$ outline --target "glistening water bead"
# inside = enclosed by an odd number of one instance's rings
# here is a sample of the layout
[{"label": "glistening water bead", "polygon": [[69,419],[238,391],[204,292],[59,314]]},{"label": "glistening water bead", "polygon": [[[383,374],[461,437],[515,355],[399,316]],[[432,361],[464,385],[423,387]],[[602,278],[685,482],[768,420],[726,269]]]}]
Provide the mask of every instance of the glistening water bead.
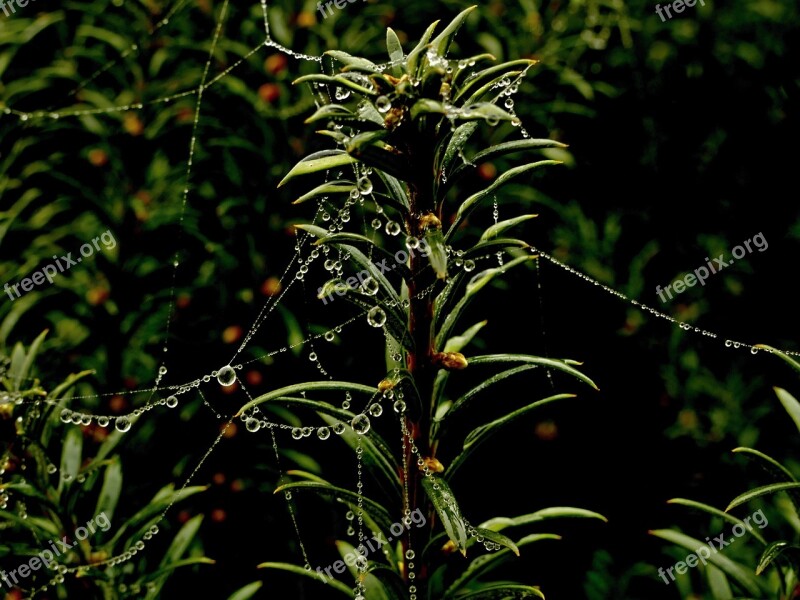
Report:
[{"label": "glistening water bead", "polygon": [[117,417],[115,421],[115,427],[118,431],[123,432],[128,432],[131,428],[131,421],[126,417]]},{"label": "glistening water bead", "polygon": [[234,369],[230,365],[226,365],[219,370],[217,374],[217,380],[219,384],[225,387],[228,387],[234,384],[236,380],[236,375]]},{"label": "glistening water bead", "polygon": [[368,312],[367,317],[367,322],[373,327],[377,328],[381,327],[385,324],[386,320],[386,315],[382,308],[375,306]]},{"label": "glistening water bead", "polygon": [[371,424],[369,418],[364,414],[359,414],[354,417],[351,421],[351,426],[355,433],[362,435],[366,434],[370,430]]}]

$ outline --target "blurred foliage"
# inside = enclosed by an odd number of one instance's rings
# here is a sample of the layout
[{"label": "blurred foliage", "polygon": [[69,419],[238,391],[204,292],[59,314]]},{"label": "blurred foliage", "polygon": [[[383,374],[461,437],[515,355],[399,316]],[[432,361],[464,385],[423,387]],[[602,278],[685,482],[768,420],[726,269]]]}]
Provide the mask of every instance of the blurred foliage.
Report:
[{"label": "blurred foliage", "polygon": [[[43,381],[59,381],[89,368],[97,374],[76,384],[77,396],[148,387],[162,361],[166,320],[170,318],[169,381],[186,380],[225,363],[266,300],[281,293],[279,279],[293,252],[294,197],[274,186],[297,159],[319,147],[303,119],[315,106],[309,89],[290,83],[315,67],[263,46],[264,32],[260,4],[230,5],[204,93],[191,181],[185,179],[197,91],[221,3],[137,1],[54,2],[37,0],[8,18],[0,14],[0,276],[12,284],[109,229],[117,240],[116,249],[98,252],[48,286],[0,304],[0,344],[9,355],[17,340],[30,345],[42,329],[50,329],[37,362]],[[791,195],[800,83],[798,4],[790,0],[735,0],[724,5],[707,1],[662,24],[651,3],[577,0],[542,2],[485,0],[465,25],[454,50],[461,56],[490,52],[500,61],[529,56],[541,60],[522,84],[515,110],[532,135],[570,144],[547,152],[567,164],[545,181],[508,186],[500,218],[533,210],[541,217],[520,227],[518,235],[618,290],[703,328],[790,348],[797,337],[793,296],[785,292],[787,256],[797,255],[800,221]],[[764,360],[715,348],[637,310],[596,297],[543,267],[536,284],[515,280],[515,301],[493,319],[499,329],[541,334],[544,321],[552,355],[573,355],[576,339],[604,393],[604,411],[550,415],[549,435],[523,431],[548,453],[547,439],[572,439],[590,482],[571,481],[569,461],[554,460],[541,475],[566,498],[600,488],[610,490],[607,514],[631,526],[610,556],[574,549],[590,580],[630,582],[630,588],[600,586],[593,598],[674,598],[676,593],[651,576],[651,585],[636,583],[642,543],[643,514],[678,487],[714,486],[721,446],[775,444],[773,411],[758,371]],[[330,48],[377,59],[383,54],[385,26],[392,25],[402,43],[417,38],[432,19],[450,20],[465,2],[356,2],[323,21],[313,1],[269,2],[272,36],[295,51],[317,55]],[[157,436],[153,427],[136,432],[135,440],[163,459],[129,475],[153,497],[152,483],[179,477],[204,446],[195,436],[203,403],[197,399],[168,424],[173,436]],[[227,509],[228,516],[253,514],[272,474],[242,459],[244,445],[233,439],[230,452],[218,466],[219,490],[244,489],[232,503],[223,493],[199,511]],[[762,230],[772,246],[763,256],[753,256],[664,306],[652,290]],[[303,337],[298,323],[309,322],[306,305],[283,303],[269,343],[249,345],[253,357]],[[253,364],[247,376],[257,394],[293,379],[299,367],[279,369],[270,358]],[[147,401],[147,393],[81,399],[82,408],[116,415]],[[252,576],[229,563],[232,581],[204,580],[229,594]],[[474,173],[488,182],[511,165],[500,158]],[[662,466],[656,469],[628,464],[631,446]],[[638,498],[638,506],[615,502],[624,487]],[[630,470],[651,478],[649,487],[630,483]],[[266,531],[283,530],[278,518],[265,516]],[[172,297],[172,261],[180,258]],[[495,140],[489,131],[476,142],[485,145]],[[304,468],[314,459],[294,454]],[[201,421],[216,433],[218,422]],[[356,362],[342,353],[342,366]],[[658,550],[647,546],[650,563]]]}]

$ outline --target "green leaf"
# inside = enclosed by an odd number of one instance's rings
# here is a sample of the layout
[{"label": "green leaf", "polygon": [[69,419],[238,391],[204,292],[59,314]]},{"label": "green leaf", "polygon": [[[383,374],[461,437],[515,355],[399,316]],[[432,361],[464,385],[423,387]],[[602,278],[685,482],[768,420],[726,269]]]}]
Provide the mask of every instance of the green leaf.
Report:
[{"label": "green leaf", "polygon": [[451,489],[444,479],[435,475],[421,478],[422,484],[438,515],[450,540],[454,543],[461,553],[465,556],[468,537],[466,525]]},{"label": "green leaf", "polygon": [[[741,585],[747,592],[755,597],[762,597],[764,592],[759,581],[748,568],[730,559],[723,554],[714,551],[707,560]],[[703,548],[710,552],[708,545],[700,541],[678,532],[664,529],[649,531],[650,534],[682,547],[695,554]]]},{"label": "green leaf", "polygon": [[305,120],[305,123],[311,123],[322,120],[349,119],[356,120],[357,117],[351,110],[344,106],[336,104],[328,104],[322,106],[310,117]]},{"label": "green leaf", "polygon": [[119,459],[115,457],[106,468],[103,483],[95,510],[95,514],[99,515],[105,513],[108,519],[112,520],[120,495],[122,488],[122,468]]},{"label": "green leaf", "polygon": [[761,575],[768,567],[772,563],[785,552],[790,552],[794,554],[794,561],[790,560],[793,568],[797,569],[798,565],[797,556],[800,555],[800,546],[792,545],[785,541],[777,541],[768,545],[763,552],[759,560],[759,563],[756,569],[756,575]]},{"label": "green leaf", "polygon": [[347,194],[354,188],[354,184],[352,182],[341,180],[336,180],[338,181],[327,182],[311,190],[293,202],[293,204],[299,204],[314,198],[338,193]]},{"label": "green leaf", "polygon": [[785,491],[800,489],[800,483],[795,482],[789,483],[779,483],[762,486],[751,490],[737,497],[730,503],[726,509],[727,512],[756,498],[763,496]]},{"label": "green leaf", "polygon": [[480,241],[487,241],[497,237],[504,232],[518,224],[537,217],[537,214],[527,214],[499,222],[489,227],[481,236]]},{"label": "green leaf", "polygon": [[314,82],[329,85],[335,85],[344,86],[364,95],[371,96],[376,96],[377,92],[373,89],[364,87],[347,77],[340,75],[332,76],[321,74],[311,74],[300,77],[293,82],[294,84]]},{"label": "green leaf", "polygon": [[[473,560],[460,576],[452,584],[443,595],[444,598],[461,598],[459,591],[470,589],[474,589],[474,581],[506,563],[512,556],[512,550],[505,549],[493,553],[480,556]],[[531,534],[519,540],[515,546],[522,547],[542,540],[561,540],[560,536],[553,534]],[[483,589],[487,586],[498,585],[496,583],[483,584]],[[492,531],[492,535],[498,535]]]},{"label": "green leaf", "polygon": [[157,492],[151,501],[118,528],[112,540],[107,544],[108,548],[113,548],[128,530],[134,530],[165,510],[171,505],[179,501],[185,500],[189,497],[207,490],[209,486],[192,486],[176,491],[173,485],[169,484]]},{"label": "green leaf", "polygon": [[445,238],[447,241],[451,237],[465,217],[471,212],[482,199],[490,195],[496,190],[513,178],[526,172],[546,166],[553,165],[562,164],[562,161],[546,160],[519,166],[508,170],[501,175],[485,189],[467,198],[459,207],[455,218]]},{"label": "green leaf", "polygon": [[[178,562],[188,549],[191,543],[195,537],[203,520],[203,515],[197,515],[186,522],[181,528],[173,540],[166,552],[160,564],[160,569],[168,569],[171,571],[170,567]],[[153,582],[154,585],[146,596],[147,600],[154,600],[159,597],[160,592],[168,578],[168,573],[160,576]]]},{"label": "green leaf", "polygon": [[572,394],[558,394],[530,404],[524,407],[514,411],[503,417],[493,421],[475,429],[465,438],[463,446],[463,451],[453,460],[448,469],[448,479],[452,476],[477,447],[502,428],[531,411],[551,403],[568,398],[575,398],[576,396]]},{"label": "green leaf", "polygon": [[357,156],[359,152],[368,146],[372,145],[386,138],[389,134],[388,130],[382,129],[361,133],[347,140],[346,151],[352,155]]},{"label": "green leaf", "polygon": [[422,54],[425,50],[434,31],[438,25],[439,21],[437,20],[430,25],[425,32],[418,43],[418,44],[408,55],[406,62],[407,71],[412,80],[416,80],[418,68],[422,66],[419,59]]},{"label": "green leaf", "polygon": [[473,121],[460,124],[453,132],[450,138],[440,164],[437,161],[439,173],[446,173],[455,157],[459,155],[459,153],[469,139],[478,128],[478,123]]},{"label": "green leaf", "polygon": [[263,585],[263,582],[259,581],[255,581],[241,588],[228,597],[228,600],[250,600],[260,589]]},{"label": "green leaf", "polygon": [[353,599],[353,592],[352,588],[335,579],[325,577],[327,582],[323,582],[318,573],[314,571],[306,571],[305,568],[290,564],[277,562],[265,562],[258,565],[258,568],[286,571],[312,579],[323,585],[326,583],[332,588],[340,592],[349,598]]},{"label": "green leaf", "polygon": [[[276,488],[275,494],[287,491],[296,491],[301,492],[310,491],[322,496],[331,496],[336,498],[349,504],[354,504],[359,502],[359,494],[353,491],[326,484],[322,484],[315,482],[296,482],[284,484]],[[369,513],[379,527],[386,531],[390,529],[393,521],[386,509],[372,499],[362,495],[363,506],[365,511]]]},{"label": "green leaf", "polygon": [[[468,169],[480,163],[489,161],[510,153],[535,149],[548,148],[564,148],[568,147],[567,145],[553,140],[545,139],[523,139],[497,144],[490,147],[478,153],[467,162],[462,163],[453,171],[452,175],[448,178],[448,182],[453,181]],[[471,123],[477,127],[477,123]]]},{"label": "green leaf", "polygon": [[244,413],[261,404],[283,396],[291,396],[296,393],[304,392],[309,393],[317,391],[347,391],[367,394],[371,396],[377,393],[377,388],[356,383],[339,381],[318,381],[316,382],[309,382],[291,385],[268,392],[252,400],[241,407],[236,416],[240,416]]},{"label": "green leaf", "polygon": [[450,338],[444,346],[443,352],[461,352],[474,337],[488,322],[484,320],[476,324],[471,327],[461,335]]},{"label": "green leaf", "polygon": [[377,65],[366,59],[354,56],[342,51],[334,50],[329,50],[324,53],[330,56],[342,63],[344,66],[344,70],[350,70],[363,71],[375,74],[380,73]]},{"label": "green leaf", "polygon": [[668,504],[675,504],[689,507],[709,514],[722,519],[727,522],[733,525],[739,525],[745,529],[758,540],[763,544],[766,544],[766,540],[756,531],[751,527],[747,526],[741,519],[720,510],[712,506],[691,500],[680,498],[674,498],[668,501]]},{"label": "green leaf", "polygon": [[437,101],[426,98],[419,98],[413,105],[410,111],[410,115],[412,120],[416,121],[420,115],[431,114],[446,114],[447,110],[445,106],[442,102]]},{"label": "green leaf", "polygon": [[82,460],[83,435],[80,429],[76,427],[70,427],[66,429],[62,453],[60,471],[61,477],[59,483],[58,491],[60,495],[63,489],[67,488],[76,480]]},{"label": "green leaf", "polygon": [[713,595],[713,600],[729,600],[734,597],[731,587],[725,574],[719,569],[712,565],[708,565],[706,569],[706,574],[709,587]]},{"label": "green leaf", "polygon": [[[365,597],[371,600],[392,600],[382,582],[370,572],[367,572],[363,579],[363,583],[365,590]],[[354,561],[351,565],[347,563],[347,555],[353,555],[351,561],[355,560],[359,555],[354,546],[347,542],[342,540],[337,540],[336,545],[341,557],[345,562],[353,578],[359,578],[359,570]]]},{"label": "green leaf", "polygon": [[516,527],[553,519],[562,518],[575,518],[596,519],[608,523],[608,519],[601,514],[596,512],[580,508],[570,507],[547,507],[536,512],[512,518],[506,517],[499,517],[493,518],[479,525],[483,528],[499,531],[509,527]]},{"label": "green leaf", "polygon": [[386,44],[390,62],[395,63],[395,74],[401,67],[400,63],[403,61],[404,55],[401,43],[397,35],[392,28],[387,28],[386,40]]},{"label": "green leaf", "polygon": [[447,276],[447,258],[446,245],[444,241],[441,228],[436,227],[431,227],[425,231],[425,240],[429,249],[428,256],[429,261],[436,274],[438,279],[445,279]]},{"label": "green leaf", "polygon": [[477,532],[486,539],[499,545],[507,548],[517,556],[520,556],[520,551],[516,544],[509,538],[504,535],[492,530],[480,527],[476,527]]},{"label": "green leaf", "polygon": [[767,345],[761,344],[756,344],[755,347],[757,348],[764,349],[772,353],[777,355],[791,366],[795,370],[800,374],[800,362],[797,361],[790,356],[784,353],[777,349]]},{"label": "green leaf", "polygon": [[314,153],[304,158],[294,166],[278,185],[279,188],[295,177],[341,167],[355,163],[356,159],[342,150],[326,150]]},{"label": "green leaf", "polygon": [[483,586],[480,590],[459,596],[459,600],[522,600],[530,598],[545,599],[544,595],[539,588],[523,585],[502,583],[500,584],[488,584]]},{"label": "green leaf", "polygon": [[784,408],[790,416],[800,431],[800,403],[787,391],[781,388],[775,387],[774,390]]},{"label": "green leaf", "polygon": [[482,85],[489,79],[495,79],[497,75],[514,67],[519,66],[529,67],[537,63],[537,60],[525,59],[517,59],[519,60],[510,61],[490,67],[477,73],[476,76],[465,81],[463,86],[454,94],[453,102],[456,102],[477,86]]},{"label": "green leaf", "polygon": [[485,120],[510,121],[515,118],[513,115],[496,105],[490,102],[475,102],[465,107],[463,112],[456,117],[461,120]]},{"label": "green leaf", "polygon": [[432,40],[431,45],[439,56],[446,57],[448,51],[453,38],[471,12],[478,7],[474,5],[464,10],[455,17],[451,22],[437,37]]},{"label": "green leaf", "polygon": [[22,380],[31,377],[31,370],[36,356],[42,343],[47,335],[49,330],[42,331],[31,344],[21,368],[21,372],[13,374],[12,376],[15,380],[15,391],[19,391]]}]

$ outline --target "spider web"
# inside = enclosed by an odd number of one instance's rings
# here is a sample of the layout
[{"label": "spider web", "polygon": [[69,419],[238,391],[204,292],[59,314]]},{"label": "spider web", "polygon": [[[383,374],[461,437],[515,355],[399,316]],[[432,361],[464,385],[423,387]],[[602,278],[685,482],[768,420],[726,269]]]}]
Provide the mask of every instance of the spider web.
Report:
[{"label": "spider web", "polygon": [[[403,462],[403,514],[398,517],[409,523],[411,507],[408,491],[408,457],[415,459],[427,477],[433,476],[406,425],[402,392],[378,391],[357,400],[348,392],[343,397],[341,408],[348,411],[355,403],[354,419],[321,426],[304,423],[298,426],[275,421],[257,406],[246,381],[237,375],[245,366],[300,348],[307,349],[306,357],[315,365],[322,381],[335,381],[314,344],[331,342],[343,332],[366,322],[384,333],[391,358],[398,365],[402,364],[402,351],[385,326],[385,309],[396,308],[397,301],[374,298],[376,304],[320,332],[307,332],[303,339],[251,358],[244,355],[286,297],[296,288],[305,303],[316,294],[305,282],[318,272],[343,280],[349,256],[344,250],[314,246],[312,234],[298,231],[293,255],[280,277],[280,292],[266,300],[227,363],[182,383],[165,385],[161,382],[169,371],[168,354],[174,317],[176,283],[180,278],[183,261],[179,250],[172,259],[172,283],[168,296],[168,311],[163,330],[162,358],[151,387],[72,397],[76,401],[123,395],[148,395],[146,404],[125,415],[99,415],[80,410],[64,409],[60,416],[63,423],[81,425],[96,424],[126,432],[148,411],[174,408],[183,400],[199,395],[204,405],[225,425],[181,482],[173,498],[152,527],[130,550],[92,565],[114,567],[130,560],[137,551],[143,551],[159,531],[158,524],[166,518],[235,422],[241,421],[250,433],[269,436],[280,478],[284,477],[278,443],[289,437],[295,443],[313,435],[324,441],[342,434],[348,428],[361,435],[368,433],[372,420],[394,414]],[[180,232],[184,230],[187,207],[192,199],[192,183],[199,178],[195,162],[205,95],[238,68],[244,68],[250,58],[262,51],[276,51],[301,63],[315,63],[321,72],[333,70],[332,60],[297,52],[272,39],[268,2],[260,0],[264,40],[217,74],[211,70],[230,6],[229,0],[224,0],[218,14],[198,86],[143,102],[98,108],[23,110],[5,106],[4,114],[46,128],[49,121],[141,111],[148,106],[164,105],[188,97],[195,97],[190,138],[184,173],[184,186],[177,220]],[[350,167],[356,186],[343,208],[334,207],[326,196],[316,201],[313,223],[333,233],[348,229],[352,211],[359,213],[360,232],[374,240],[380,229],[391,239],[401,232],[371,181],[372,169],[355,164]],[[540,306],[542,301],[541,264],[551,265],[643,311],[691,333],[719,341],[729,348],[754,353],[773,350],[731,339],[678,320],[605,285],[533,246],[528,250],[535,259]],[[365,555],[364,487],[361,436],[357,436],[355,465],[357,501],[347,517],[354,525],[351,532]],[[237,382],[247,400],[236,414],[222,415],[206,398],[204,391],[213,386],[229,387]],[[500,253],[464,260],[460,251],[448,246],[452,264],[461,271],[481,273],[479,266],[504,268],[504,255]],[[297,507],[289,490],[284,495],[306,571],[312,571],[312,560],[303,541]],[[140,51],[139,45],[133,43],[116,58],[106,63],[67,95],[71,99],[127,57]],[[513,98],[528,70],[499,86],[494,101],[513,114]],[[49,586],[58,586],[66,577],[78,575],[84,567],[60,567],[47,585],[27,591],[31,598]],[[179,0],[151,30],[151,37],[181,16],[189,0]],[[358,560],[354,589],[355,598],[364,593],[363,578],[367,569],[367,560]],[[313,86],[317,106],[333,101],[329,89]],[[360,284],[363,295],[370,298],[378,291],[370,277]],[[420,240],[406,238],[401,248],[410,252],[419,247]],[[408,572],[412,574],[415,552],[411,544],[406,555]],[[469,65],[430,55],[455,70]],[[338,88],[334,94],[337,101],[347,100],[350,92]],[[326,173],[326,180],[343,178],[344,171]],[[409,598],[416,599],[413,576],[409,578]],[[500,546],[480,539],[488,551],[498,550]],[[518,119],[515,124],[522,137],[530,137]],[[497,224],[500,212],[495,198],[493,217]],[[468,533],[476,539],[477,531],[470,524]],[[420,291],[422,295],[433,293],[433,287]],[[783,350],[785,354],[800,356],[800,352]],[[401,309],[407,306],[408,298],[400,301]],[[398,366],[387,378],[400,374]],[[58,405],[55,401],[44,399],[45,404]],[[378,65],[384,70],[393,64]]]}]

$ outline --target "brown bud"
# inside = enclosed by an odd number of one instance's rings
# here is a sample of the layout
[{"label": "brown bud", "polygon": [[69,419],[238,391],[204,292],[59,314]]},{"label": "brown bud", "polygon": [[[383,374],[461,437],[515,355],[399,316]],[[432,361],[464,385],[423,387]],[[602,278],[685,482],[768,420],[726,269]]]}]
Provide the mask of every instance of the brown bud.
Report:
[{"label": "brown bud", "polygon": [[468,366],[468,362],[464,355],[458,352],[444,352],[442,353],[436,353],[433,357],[433,364],[448,371],[464,370]]},{"label": "brown bud", "polygon": [[430,228],[441,229],[441,222],[433,213],[429,213],[420,217],[419,224],[420,229],[424,231]]},{"label": "brown bud", "polygon": [[424,466],[428,467],[431,471],[437,473],[441,473],[445,470],[444,466],[438,459],[430,457],[424,458]]},{"label": "brown bud", "polygon": [[394,382],[388,379],[385,379],[378,383],[378,390],[383,393],[394,388],[395,384]]}]

